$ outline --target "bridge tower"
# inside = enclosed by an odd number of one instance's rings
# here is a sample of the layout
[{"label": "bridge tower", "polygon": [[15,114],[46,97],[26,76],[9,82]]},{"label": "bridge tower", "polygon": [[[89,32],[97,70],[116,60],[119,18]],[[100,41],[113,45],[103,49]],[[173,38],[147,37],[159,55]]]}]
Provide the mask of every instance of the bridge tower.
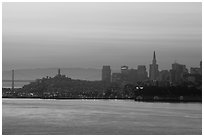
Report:
[{"label": "bridge tower", "polygon": [[14,90],[14,70],[12,70],[12,93]]}]

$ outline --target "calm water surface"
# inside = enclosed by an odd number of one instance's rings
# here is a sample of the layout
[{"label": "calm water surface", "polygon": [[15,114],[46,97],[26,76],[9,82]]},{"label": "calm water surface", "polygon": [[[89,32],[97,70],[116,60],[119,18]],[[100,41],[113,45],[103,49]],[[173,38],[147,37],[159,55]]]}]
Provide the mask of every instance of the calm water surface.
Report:
[{"label": "calm water surface", "polygon": [[[15,82],[14,85],[15,88],[21,88],[25,85],[29,84],[31,82]],[[2,87],[5,88],[11,88],[12,84],[11,82],[2,82]]]},{"label": "calm water surface", "polygon": [[125,100],[52,100],[30,99],[2,99],[2,134],[19,134],[17,135],[26,134],[47,134],[51,135],[58,134],[64,135],[69,134],[80,134],[109,135],[113,134],[115,135],[119,134],[123,135],[130,134],[142,135],[153,134],[167,134],[171,135],[178,134],[202,134],[202,103],[151,103],[137,102]]}]

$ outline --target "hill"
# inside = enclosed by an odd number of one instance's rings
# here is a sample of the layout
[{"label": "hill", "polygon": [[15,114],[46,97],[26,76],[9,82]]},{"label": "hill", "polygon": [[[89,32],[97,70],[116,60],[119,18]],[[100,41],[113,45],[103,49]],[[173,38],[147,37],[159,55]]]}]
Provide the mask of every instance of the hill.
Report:
[{"label": "hill", "polygon": [[[100,69],[86,68],[61,68],[61,74],[65,75],[73,79],[89,80],[91,81],[100,80],[101,78],[101,71]],[[21,69],[15,70],[15,79],[18,80],[33,80],[48,76],[52,77],[56,75],[57,73],[58,68],[37,68],[35,69]],[[12,75],[11,71],[7,71],[9,70],[5,71],[2,71],[2,79],[5,80],[11,80],[11,75]]]}]

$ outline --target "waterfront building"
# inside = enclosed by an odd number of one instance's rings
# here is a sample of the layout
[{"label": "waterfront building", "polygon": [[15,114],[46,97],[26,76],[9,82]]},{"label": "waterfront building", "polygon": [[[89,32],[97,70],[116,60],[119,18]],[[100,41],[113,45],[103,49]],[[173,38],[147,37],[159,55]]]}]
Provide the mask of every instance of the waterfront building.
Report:
[{"label": "waterfront building", "polygon": [[111,70],[110,66],[103,66],[102,71],[102,81],[106,82],[110,82],[111,80]]},{"label": "waterfront building", "polygon": [[158,80],[159,72],[158,68],[158,64],[156,63],[156,59],[155,50],[153,56],[152,64],[150,64],[149,73],[149,79],[154,81]]}]

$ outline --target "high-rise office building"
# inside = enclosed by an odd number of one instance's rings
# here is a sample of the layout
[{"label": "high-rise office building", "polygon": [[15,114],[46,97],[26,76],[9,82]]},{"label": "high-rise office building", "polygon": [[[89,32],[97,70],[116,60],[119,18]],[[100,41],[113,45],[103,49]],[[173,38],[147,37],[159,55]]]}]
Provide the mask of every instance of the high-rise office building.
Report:
[{"label": "high-rise office building", "polygon": [[137,81],[143,81],[147,80],[147,76],[148,78],[147,74],[146,67],[145,65],[138,65],[137,70]]},{"label": "high-rise office building", "polygon": [[185,65],[180,64],[176,63],[172,64],[172,69],[170,70],[171,74],[171,82],[176,83],[181,83],[184,79],[184,75],[189,73],[188,72],[188,71]]},{"label": "high-rise office building", "polygon": [[159,81],[170,81],[170,72],[167,70],[163,70],[159,72]]},{"label": "high-rise office building", "polygon": [[159,72],[158,68],[158,64],[156,62],[156,58],[155,51],[154,51],[152,64],[150,64],[149,72],[149,76],[150,80],[158,80]]},{"label": "high-rise office building", "polygon": [[102,81],[106,82],[110,82],[111,80],[111,70],[110,66],[103,66],[102,71]]},{"label": "high-rise office building", "polygon": [[128,82],[135,84],[133,83],[137,82],[137,70],[135,69],[129,69],[128,74]]},{"label": "high-rise office building", "polygon": [[129,71],[128,66],[121,66],[121,80],[124,81],[129,81]]}]

